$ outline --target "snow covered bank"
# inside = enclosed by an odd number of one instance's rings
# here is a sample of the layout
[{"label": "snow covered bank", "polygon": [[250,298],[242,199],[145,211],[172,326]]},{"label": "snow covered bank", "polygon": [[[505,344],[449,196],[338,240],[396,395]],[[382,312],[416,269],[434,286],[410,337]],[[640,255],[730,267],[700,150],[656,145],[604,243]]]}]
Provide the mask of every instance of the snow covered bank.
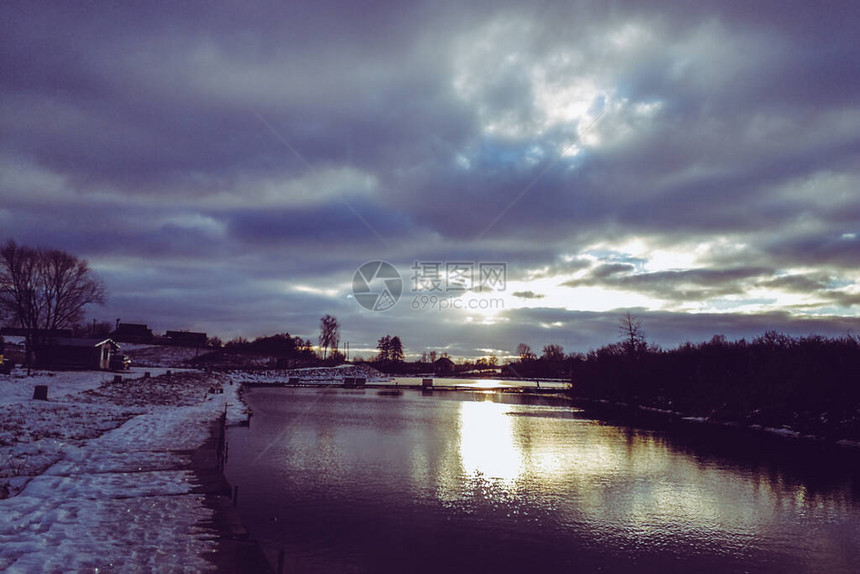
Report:
[{"label": "snow covered bank", "polygon": [[367,365],[341,365],[336,367],[318,367],[286,370],[282,369],[262,370],[247,370],[230,372],[226,375],[233,381],[240,384],[244,383],[261,384],[286,384],[291,382],[295,384],[343,384],[345,377],[365,377],[367,382],[383,382],[391,380],[391,377]]},{"label": "snow covered bank", "polygon": [[[14,572],[107,571],[205,571],[214,568],[206,558],[216,551],[217,533],[205,524],[212,522],[212,512],[205,504],[205,495],[192,492],[199,485],[190,467],[192,452],[207,440],[212,423],[227,409],[228,420],[242,420],[244,409],[237,397],[238,387],[216,376],[190,372],[113,384],[111,375],[95,372],[74,372],[25,378],[0,376],[0,538],[0,570]],[[50,401],[31,400],[35,384],[48,384]]]},{"label": "snow covered bank", "polygon": [[205,349],[171,346],[131,344],[122,344],[122,351],[131,358],[133,366],[150,367],[175,367],[188,366],[188,362],[209,351]]}]

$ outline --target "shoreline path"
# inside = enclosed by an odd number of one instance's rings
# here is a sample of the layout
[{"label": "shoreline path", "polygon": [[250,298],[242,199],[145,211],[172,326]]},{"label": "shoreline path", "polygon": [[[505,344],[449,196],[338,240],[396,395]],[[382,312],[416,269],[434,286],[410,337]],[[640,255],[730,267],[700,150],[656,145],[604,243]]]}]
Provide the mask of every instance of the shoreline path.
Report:
[{"label": "shoreline path", "polygon": [[[96,372],[38,373],[34,376],[0,376],[0,572],[178,572],[241,571],[246,558],[256,563],[255,568],[267,568],[249,542],[236,545],[242,529],[221,493],[227,485],[218,468],[213,436],[226,409],[227,423],[244,419],[244,407],[238,398],[238,386],[221,376],[199,372],[146,368],[152,378],[144,378],[142,368],[126,374],[123,383],[114,382],[112,374]],[[47,385],[49,401],[32,400],[35,385]]]}]

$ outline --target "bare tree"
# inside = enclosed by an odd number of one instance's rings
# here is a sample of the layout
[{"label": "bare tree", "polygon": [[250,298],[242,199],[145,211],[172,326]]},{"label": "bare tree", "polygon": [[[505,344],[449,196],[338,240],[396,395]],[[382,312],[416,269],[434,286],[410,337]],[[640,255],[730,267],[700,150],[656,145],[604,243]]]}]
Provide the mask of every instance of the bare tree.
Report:
[{"label": "bare tree", "polygon": [[518,344],[515,352],[519,356],[521,361],[531,360],[536,358],[529,345],[524,343]]},{"label": "bare tree", "polygon": [[326,314],[321,320],[321,333],[319,339],[319,347],[323,349],[323,360],[327,357],[329,347],[337,352],[340,338],[340,326],[336,318],[332,315]]},{"label": "bare tree", "polygon": [[554,344],[547,344],[543,349],[542,359],[549,361],[563,361],[565,357],[562,345]]},{"label": "bare tree", "polygon": [[619,321],[618,328],[619,335],[621,339],[621,343],[628,355],[634,355],[647,348],[645,333],[641,325],[641,321],[637,316],[633,315],[628,311]]},{"label": "bare tree", "polygon": [[73,327],[82,320],[84,307],[89,304],[103,304],[107,294],[102,283],[89,268],[86,261],[62,251],[19,246],[11,239],[0,251],[0,313],[26,331],[28,367],[31,360],[32,346],[40,342],[41,336],[54,330]]}]

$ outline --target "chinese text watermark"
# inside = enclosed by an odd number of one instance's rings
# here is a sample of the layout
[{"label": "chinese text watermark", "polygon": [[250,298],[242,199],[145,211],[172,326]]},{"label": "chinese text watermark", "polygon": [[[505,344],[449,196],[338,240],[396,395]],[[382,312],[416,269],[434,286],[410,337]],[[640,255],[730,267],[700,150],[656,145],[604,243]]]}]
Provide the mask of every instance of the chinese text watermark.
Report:
[{"label": "chinese text watermark", "polygon": [[[502,262],[448,261],[416,261],[410,267],[410,284],[413,297],[409,306],[414,310],[436,310],[441,311],[449,309],[476,310],[495,310],[504,308],[504,298],[478,297],[472,294],[496,293],[505,291],[507,282],[507,264]],[[371,261],[362,265],[355,273],[352,286],[353,296],[363,308],[373,311],[383,311],[392,308],[403,295],[403,279],[396,267],[386,261]]]}]

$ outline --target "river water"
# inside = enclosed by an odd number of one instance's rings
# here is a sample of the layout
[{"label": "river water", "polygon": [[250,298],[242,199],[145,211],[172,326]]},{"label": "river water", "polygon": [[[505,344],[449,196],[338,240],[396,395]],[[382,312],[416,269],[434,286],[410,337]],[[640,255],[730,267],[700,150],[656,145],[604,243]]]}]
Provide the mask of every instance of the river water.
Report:
[{"label": "river water", "polygon": [[700,433],[633,429],[602,422],[556,398],[492,392],[437,392],[327,389],[252,388],[244,396],[255,413],[249,428],[231,428],[226,476],[237,489],[239,514],[274,566],[283,562],[283,572],[511,573],[530,572],[860,572],[860,477],[852,465],[858,455],[809,452],[783,439],[716,437]]}]

